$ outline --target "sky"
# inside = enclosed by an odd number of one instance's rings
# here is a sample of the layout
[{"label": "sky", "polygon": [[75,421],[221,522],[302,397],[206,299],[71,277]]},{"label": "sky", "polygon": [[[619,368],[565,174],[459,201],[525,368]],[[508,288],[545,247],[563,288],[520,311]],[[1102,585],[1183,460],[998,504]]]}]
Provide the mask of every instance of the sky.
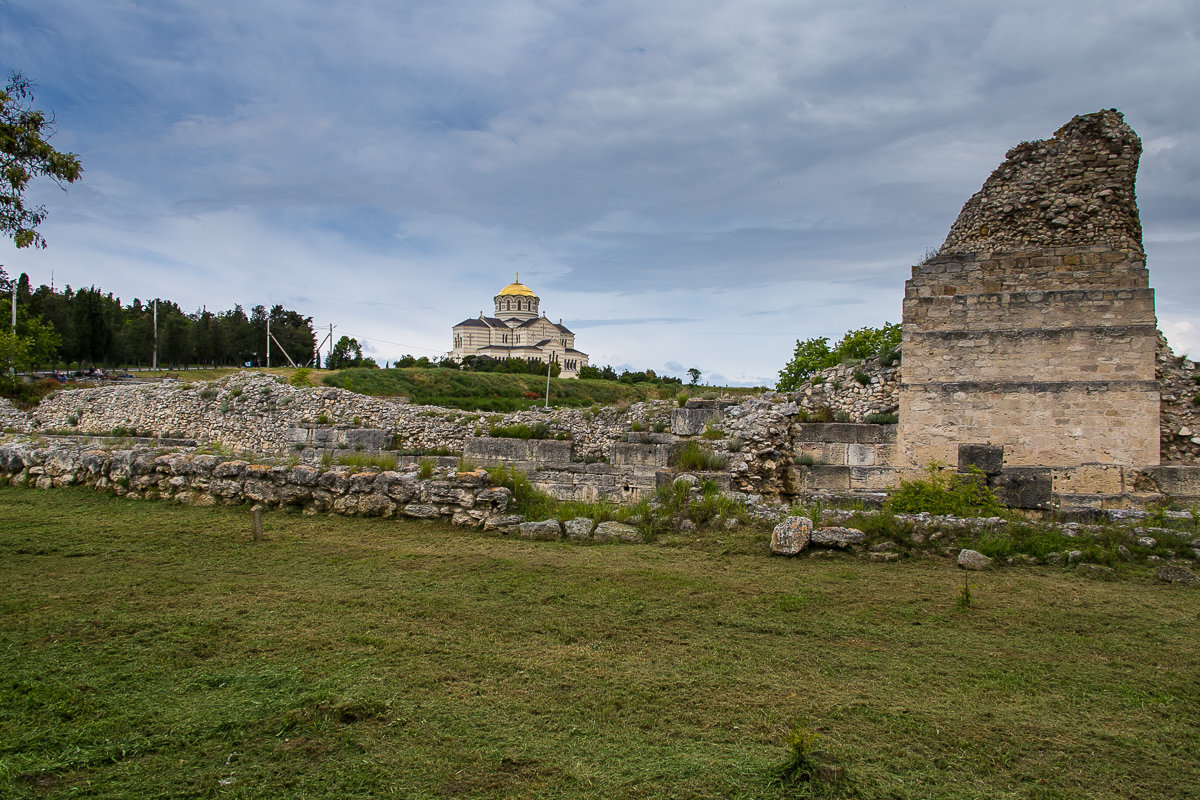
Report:
[{"label": "sky", "polygon": [[1200,354],[1200,281],[1200,5],[1191,0],[944,1],[674,0],[383,0],[0,0],[0,70],[19,70],[36,84],[36,104],[56,113],[55,148],[79,154],[85,175],[65,191],[46,181],[30,188],[28,199],[46,204],[45,251],[0,244],[0,265],[39,284],[96,286],[123,299],[166,297],[188,311],[281,304],[313,318],[316,328],[354,337],[381,363],[405,354],[439,356],[450,350],[452,324],[493,310],[491,298],[519,272],[553,322],[562,319],[592,363],[685,376],[693,366],[716,385],[772,385],[798,340],[900,321],[904,282],[927,251],[939,247],[963,204],[1019,141],[1046,138],[1075,115],[1117,107],[1144,142],[1137,193],[1159,323],[1176,350]]}]

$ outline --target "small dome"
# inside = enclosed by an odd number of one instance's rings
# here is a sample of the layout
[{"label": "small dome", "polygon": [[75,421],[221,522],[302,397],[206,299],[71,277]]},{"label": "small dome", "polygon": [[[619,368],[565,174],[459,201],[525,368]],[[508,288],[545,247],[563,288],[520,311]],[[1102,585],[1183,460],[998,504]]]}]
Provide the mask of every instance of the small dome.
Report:
[{"label": "small dome", "polygon": [[497,296],[517,296],[536,297],[533,291],[526,286],[520,283],[518,279],[498,292]]}]

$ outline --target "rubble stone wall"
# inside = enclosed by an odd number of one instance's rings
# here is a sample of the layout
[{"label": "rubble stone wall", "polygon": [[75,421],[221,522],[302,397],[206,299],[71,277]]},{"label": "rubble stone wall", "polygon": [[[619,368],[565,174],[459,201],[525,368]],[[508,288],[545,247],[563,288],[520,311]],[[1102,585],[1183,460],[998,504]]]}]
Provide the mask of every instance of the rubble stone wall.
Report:
[{"label": "rubble stone wall", "polygon": [[0,477],[15,485],[25,485],[43,489],[83,485],[132,499],[166,499],[190,505],[229,505],[251,502],[270,508],[293,507],[306,514],[329,513],[352,516],[403,517],[441,520],[468,527],[483,527],[503,515],[512,497],[509,489],[491,485],[486,471],[457,472],[451,467],[428,479],[419,479],[416,466],[402,472],[337,466],[325,469],[304,465],[256,464],[240,459],[188,451],[142,448],[111,450],[59,442],[47,447],[28,442],[0,443]]}]

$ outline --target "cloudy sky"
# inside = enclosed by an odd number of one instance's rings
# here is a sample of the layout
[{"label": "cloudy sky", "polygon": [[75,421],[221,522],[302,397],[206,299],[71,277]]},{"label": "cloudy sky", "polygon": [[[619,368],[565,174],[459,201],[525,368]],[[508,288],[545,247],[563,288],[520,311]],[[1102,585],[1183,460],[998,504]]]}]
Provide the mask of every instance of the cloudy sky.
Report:
[{"label": "cloudy sky", "polygon": [[1138,193],[1159,320],[1177,350],[1200,354],[1200,278],[1200,6],[1192,0],[915,1],[701,0],[341,0],[0,0],[0,69],[20,70],[37,84],[37,103],[57,114],[56,147],[80,154],[85,178],[64,193],[50,183],[29,194],[49,208],[44,252],[0,246],[0,264],[39,283],[96,285],[123,298],[173,298],[187,310],[281,303],[363,341],[378,360],[446,352],[453,323],[491,309],[491,297],[519,271],[553,320],[563,319],[594,363],[683,373],[699,367],[706,382],[772,384],[798,339],[899,320],[903,282],[926,250],[940,245],[962,205],[1018,141],[1047,137],[1075,114],[1117,107],[1144,141]]}]

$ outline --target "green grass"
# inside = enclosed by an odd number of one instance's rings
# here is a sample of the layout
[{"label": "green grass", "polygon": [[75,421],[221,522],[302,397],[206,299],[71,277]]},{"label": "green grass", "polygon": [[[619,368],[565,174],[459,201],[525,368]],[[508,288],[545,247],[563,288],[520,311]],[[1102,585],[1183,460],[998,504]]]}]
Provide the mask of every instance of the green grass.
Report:
[{"label": "green grass", "polygon": [[[413,403],[471,410],[503,412],[530,408],[544,404],[546,376],[462,371],[446,369],[399,368],[395,369],[349,369],[324,376],[324,383],[366,395],[389,396],[408,396]],[[610,381],[551,378],[550,401],[551,406],[585,407],[597,404],[613,405],[676,397],[678,385],[626,384]],[[763,389],[729,388],[721,392],[736,395],[759,393]]]},{"label": "green grass", "polygon": [[[1200,786],[1200,593],[1156,583],[1144,567],[1103,582],[1049,567],[972,573],[970,607],[955,610],[963,576],[947,559],[920,558],[882,565],[842,555],[819,559],[770,559],[762,533],[741,530],[644,546],[595,546],[528,542],[427,523],[267,514],[265,542],[251,542],[246,508],[195,509],[117,499],[86,490],[38,491],[3,487],[0,501],[0,797],[85,797],[766,798],[825,795],[871,798],[1174,798],[1194,796]],[[794,754],[791,730],[810,731],[847,778],[835,788],[787,783],[780,770]]]}]

